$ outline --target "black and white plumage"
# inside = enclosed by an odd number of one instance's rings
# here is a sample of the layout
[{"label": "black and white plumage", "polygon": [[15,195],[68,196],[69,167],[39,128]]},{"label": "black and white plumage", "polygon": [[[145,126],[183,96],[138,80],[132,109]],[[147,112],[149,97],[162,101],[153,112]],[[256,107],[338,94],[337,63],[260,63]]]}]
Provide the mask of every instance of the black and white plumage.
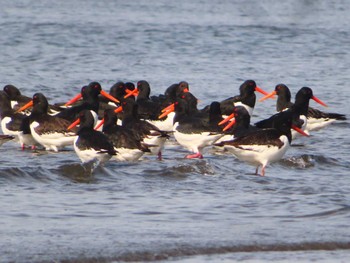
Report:
[{"label": "black and white plumage", "polygon": [[95,119],[90,110],[83,110],[77,115],[80,121],[80,125],[78,130],[77,135],[74,141],[74,149],[80,160],[84,163],[94,162],[103,163],[109,160],[113,156],[117,154],[111,142],[106,135],[99,131],[94,130]]},{"label": "black and white plumage", "polygon": [[[32,100],[32,98],[27,96],[23,95],[17,87],[9,84],[9,85],[4,86],[3,90],[8,96],[11,102],[11,106],[14,110],[18,110]],[[48,110],[49,115],[54,115],[63,110],[64,109],[57,105],[49,105]],[[29,115],[31,111],[30,107],[25,111],[21,111],[21,114]]]},{"label": "black and white plumage", "polygon": [[111,158],[120,161],[135,161],[142,157],[145,152],[150,152],[146,145],[142,142],[142,139],[135,135],[133,131],[128,128],[118,125],[117,124],[118,117],[116,113],[111,109],[106,109],[104,115],[104,123],[102,131],[108,138],[112,143],[117,153]]},{"label": "black and white plumage", "polygon": [[1,127],[2,131],[5,135],[9,135],[14,136],[14,141],[18,141],[21,146],[23,150],[26,145],[34,147],[37,143],[32,136],[30,131],[29,124],[29,117],[25,115],[18,113],[14,112],[11,106],[10,100],[8,96],[4,91],[0,91],[0,109]]},{"label": "black and white plumage", "polygon": [[96,112],[96,114],[100,114],[101,119],[104,113],[99,111],[99,96],[100,94],[110,100],[116,103],[120,103],[117,99],[113,97],[109,94],[102,90],[101,85],[97,82],[90,82],[89,85],[82,87],[81,92],[71,100],[67,104],[76,102],[78,100],[82,97],[83,98],[82,102],[72,107],[66,109],[57,114],[56,116],[67,120],[71,122],[77,119],[79,113],[84,110],[92,110]]},{"label": "black and white plumage", "polygon": [[[307,104],[302,111],[303,119],[306,119],[305,124],[305,131],[307,132],[321,129],[327,126],[336,121],[346,120],[346,116],[344,114],[334,113],[329,113],[321,111],[315,108],[310,107],[308,103]],[[298,93],[296,96],[295,103],[291,103],[291,93],[289,89],[286,85],[282,84],[278,84],[273,91],[261,99],[262,100],[266,99],[274,95],[278,95],[276,106],[277,113],[278,112],[294,107],[292,106],[299,103],[297,101]],[[300,92],[299,97],[305,97],[305,99],[301,98],[298,100],[312,99],[324,106],[327,106],[323,102],[313,95],[312,90],[307,87],[304,87],[298,91]]]},{"label": "black and white plumage", "polygon": [[8,96],[11,102],[11,107],[16,110],[26,104],[30,101],[31,101],[31,98],[27,96],[21,94],[20,90],[15,86],[10,84],[4,86],[3,90]]},{"label": "black and white plumage", "polygon": [[75,132],[67,131],[67,128],[71,123],[65,119],[56,116],[52,116],[48,114],[48,102],[45,96],[41,93],[35,93],[32,100],[20,109],[26,110],[24,109],[34,106],[30,115],[28,123],[30,128],[31,134],[37,143],[41,144],[46,150],[52,150],[56,152],[65,147],[73,145],[73,142],[76,136]]},{"label": "black and white plumage", "polygon": [[[231,115],[223,121],[218,124],[224,124],[229,121],[231,122],[228,125],[224,127],[223,131],[225,131],[223,136],[218,140],[217,139],[216,143],[233,140],[235,137],[239,137],[247,134],[253,131],[257,130],[257,127],[250,125],[250,121],[251,117],[245,107],[241,106],[235,106]],[[217,146],[216,149],[218,148]]]},{"label": "black and white plumage", "polygon": [[122,108],[123,106],[123,115],[122,126],[131,130],[132,130],[136,137],[142,140],[145,144],[149,146],[151,153],[157,155],[159,160],[163,159],[162,158],[162,152],[165,143],[168,138],[169,140],[169,132],[160,130],[159,128],[152,124],[144,120],[141,120],[138,115],[138,106],[133,99],[131,101],[128,97],[123,103]]},{"label": "black and white plumage", "polygon": [[160,104],[162,109],[160,114],[157,120],[146,120],[153,124],[162,130],[167,131],[172,131],[173,129],[174,120],[175,114],[174,109],[175,105],[174,104],[176,101],[187,93],[192,95],[195,99],[197,104],[197,100],[189,91],[189,84],[185,81],[181,81],[181,82],[173,84],[167,88],[163,95],[159,95],[156,99]]},{"label": "black and white plumage", "polygon": [[259,166],[262,166],[261,175],[265,176],[265,168],[269,163],[279,161],[284,155],[290,146],[292,139],[291,132],[293,117],[293,113],[289,111],[285,111],[275,115],[272,125],[272,128],[258,129],[256,131],[252,131],[242,135],[230,141],[226,141],[215,144],[217,146],[223,147],[234,155],[240,160],[244,161],[257,167],[255,172],[257,175]]},{"label": "black and white plumage", "polygon": [[[268,93],[266,92],[259,87],[254,80],[247,80],[241,84],[239,90],[240,94],[233,97],[228,98],[220,102],[220,106],[222,114],[225,116],[227,116],[231,114],[235,106],[241,106],[245,107],[251,117],[256,103],[256,98],[255,91],[257,91],[265,95]],[[209,110],[209,106],[208,106],[203,109],[204,111],[208,111]]]},{"label": "black and white plumage", "polygon": [[219,102],[213,102],[210,106],[209,113],[197,112],[199,114],[195,114],[196,110],[196,106],[190,101],[181,98],[175,103],[174,132],[174,137],[179,144],[193,153],[188,155],[185,158],[204,158],[202,153],[204,148],[211,145],[221,137],[223,136],[222,129],[218,126],[218,122],[222,121],[220,106]]}]

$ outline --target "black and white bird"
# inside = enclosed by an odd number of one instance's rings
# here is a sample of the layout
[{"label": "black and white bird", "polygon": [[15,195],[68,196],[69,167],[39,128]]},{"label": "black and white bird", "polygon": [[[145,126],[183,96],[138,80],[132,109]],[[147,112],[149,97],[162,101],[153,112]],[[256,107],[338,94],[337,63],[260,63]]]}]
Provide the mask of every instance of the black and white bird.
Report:
[{"label": "black and white bird", "polygon": [[151,153],[157,155],[158,159],[162,161],[162,152],[164,148],[165,141],[170,138],[169,132],[160,130],[159,128],[152,124],[146,121],[139,118],[138,113],[138,106],[134,100],[130,100],[130,98],[126,98],[122,105],[123,111],[123,115],[122,126],[131,130],[132,130],[135,135],[142,140],[145,144],[149,146]]},{"label": "black and white bird", "polygon": [[[258,86],[254,80],[246,80],[240,85],[239,90],[239,95],[237,95],[233,97],[228,98],[220,102],[220,106],[222,114],[225,116],[227,116],[231,114],[235,106],[241,106],[245,107],[251,117],[256,103],[256,98],[255,91],[259,92],[265,95],[269,94],[263,90]],[[209,105],[202,110],[207,111],[209,110]]]},{"label": "black and white bird", "polygon": [[[76,153],[80,159],[83,163],[97,162],[98,164],[107,162],[112,156],[118,154],[114,148],[112,143],[105,134],[99,131],[94,130],[95,122],[95,118],[90,110],[82,110],[78,115],[80,122],[79,128],[76,135],[74,142],[74,149]],[[76,121],[68,127],[68,129],[72,129],[75,125]]]},{"label": "black and white bird", "polygon": [[3,134],[7,135],[14,136],[14,140],[20,144],[23,150],[27,146],[32,146],[34,149],[37,143],[32,136],[30,131],[29,124],[29,117],[20,113],[17,113],[12,109],[10,100],[8,96],[4,91],[0,91],[0,109],[1,127]]},{"label": "black and white bird", "polygon": [[[307,110],[304,109],[302,115],[304,115],[306,119],[305,126],[305,131],[308,132],[321,129],[327,126],[336,121],[346,120],[346,116],[344,114],[334,113],[329,113],[321,111],[308,105]],[[276,107],[277,112],[279,112],[290,108],[297,103],[297,95],[296,98],[295,103],[291,103],[291,93],[289,89],[286,85],[282,84],[277,84],[273,92],[270,93],[264,97],[259,100],[262,101],[274,95],[278,96],[277,100]],[[324,106],[328,106],[316,97],[305,87],[300,90],[300,96],[304,96],[306,99],[310,97],[318,103]]]},{"label": "black and white bird", "polygon": [[[100,94],[110,100],[116,103],[120,102],[115,98],[103,90],[99,82],[90,82],[89,85],[82,87],[81,92],[68,102],[65,105],[69,105],[77,101],[82,97],[82,102],[76,105],[66,109],[57,114],[56,116],[67,120],[72,122],[77,119],[79,113],[84,110],[92,110],[99,114],[99,104],[100,106],[99,97]],[[100,117],[103,118],[103,112],[101,113]]]},{"label": "black and white bird", "polygon": [[292,139],[291,128],[295,129],[305,135],[300,129],[292,125],[293,119],[293,113],[289,111],[285,111],[275,115],[272,124],[272,128],[258,129],[234,138],[233,140],[225,141],[215,144],[215,146],[223,147],[239,159],[255,166],[256,166],[255,174],[258,174],[259,166],[262,166],[261,175],[265,176],[265,168],[269,163],[279,161],[284,155],[290,146]]},{"label": "black and white bird", "polygon": [[145,152],[150,152],[147,146],[143,143],[141,138],[138,136],[136,136],[134,132],[128,128],[118,125],[117,124],[118,117],[114,110],[110,109],[106,109],[104,115],[104,122],[102,131],[108,138],[112,143],[117,153],[111,158],[120,161],[135,161],[142,157]]},{"label": "black and white bird", "polygon": [[49,115],[48,112],[48,102],[45,96],[41,93],[34,93],[32,100],[21,108],[18,110],[20,111],[24,110],[30,107],[33,107],[31,114],[29,116],[28,124],[32,135],[36,142],[43,146],[47,150],[52,150],[56,152],[67,146],[72,146],[76,136],[75,132],[71,131],[67,131],[67,127],[71,124],[68,120],[55,116]]},{"label": "black and white bird", "polygon": [[[187,100],[180,98],[175,103],[175,107],[174,128],[173,126],[175,140],[182,146],[192,152],[192,153],[186,156],[186,158],[203,158],[203,149],[211,145],[223,136],[222,129],[218,124],[222,119],[221,111],[219,102],[212,102],[210,106],[209,113],[199,112],[196,107],[196,102],[194,103],[193,99]],[[189,93],[186,93],[186,98]]]}]

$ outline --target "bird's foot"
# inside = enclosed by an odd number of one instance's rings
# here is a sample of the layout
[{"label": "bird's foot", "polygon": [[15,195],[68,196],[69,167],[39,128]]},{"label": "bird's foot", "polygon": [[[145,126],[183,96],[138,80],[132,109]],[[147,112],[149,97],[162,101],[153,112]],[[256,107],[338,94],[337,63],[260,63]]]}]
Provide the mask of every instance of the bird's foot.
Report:
[{"label": "bird's foot", "polygon": [[185,158],[191,159],[196,158],[203,159],[203,155],[202,154],[198,152],[198,153],[187,155]]}]

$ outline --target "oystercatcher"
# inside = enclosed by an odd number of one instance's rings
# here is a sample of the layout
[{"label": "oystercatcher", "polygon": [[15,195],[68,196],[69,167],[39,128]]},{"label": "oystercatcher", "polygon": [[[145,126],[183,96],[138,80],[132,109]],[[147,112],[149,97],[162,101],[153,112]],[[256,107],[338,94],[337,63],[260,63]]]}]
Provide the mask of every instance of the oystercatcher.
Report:
[{"label": "oystercatcher", "polygon": [[[112,143],[105,134],[99,131],[94,130],[95,120],[93,115],[90,110],[82,110],[78,115],[79,120],[80,124],[76,137],[74,141],[74,149],[76,153],[80,159],[83,163],[88,163],[97,161],[98,164],[103,163],[107,161],[113,156],[117,153],[114,148]],[[77,122],[73,122],[67,129],[71,129],[75,126]]]},{"label": "oystercatcher", "polygon": [[[81,92],[68,102],[65,104],[70,104],[75,102],[82,97],[83,99],[82,103],[78,105],[66,109],[62,111],[58,114],[56,116],[67,120],[71,122],[77,119],[79,113],[84,110],[92,110],[99,114],[99,97],[98,99],[99,94],[105,97],[114,102],[119,103],[119,101],[106,92],[102,90],[101,85],[97,82],[92,82],[88,84],[90,85],[84,86],[81,90]],[[102,118],[103,115],[98,115]]]},{"label": "oystercatcher", "polygon": [[1,126],[2,132],[6,135],[10,135],[15,137],[13,141],[18,141],[23,149],[25,148],[25,145],[32,146],[33,149],[38,144],[31,135],[28,116],[19,113],[15,113],[11,106],[10,100],[7,95],[4,91],[0,91],[0,110]]},{"label": "oystercatcher", "polygon": [[260,101],[264,100],[276,94],[278,97],[276,105],[276,109],[278,112],[286,109],[293,108],[296,104],[298,109],[299,107],[300,114],[305,123],[305,132],[321,129],[338,120],[346,120],[346,116],[342,114],[334,113],[326,113],[316,109],[309,106],[309,100],[312,99],[323,106],[327,106],[325,103],[312,94],[314,93],[310,88],[306,87],[301,88],[296,95],[295,101],[294,105],[291,101],[291,94],[289,88],[283,84],[279,84],[275,86],[275,90],[264,97],[260,99]]},{"label": "oystercatcher", "polygon": [[215,144],[215,146],[221,146],[233,154],[240,160],[244,161],[257,167],[255,173],[258,174],[259,166],[262,166],[261,175],[265,176],[265,168],[269,163],[279,161],[284,155],[290,146],[292,139],[291,132],[291,128],[295,129],[305,135],[300,129],[292,125],[293,117],[293,113],[289,111],[286,111],[276,114],[272,126],[273,128],[260,129],[248,133],[248,134],[237,137],[230,141],[226,141]]},{"label": "oystercatcher", "polygon": [[33,106],[32,112],[29,117],[29,125],[31,134],[36,141],[43,146],[47,150],[52,150],[56,152],[63,148],[67,146],[73,145],[74,140],[76,136],[75,132],[68,132],[67,128],[71,123],[67,120],[56,116],[52,116],[48,114],[48,102],[45,96],[41,93],[35,93],[32,100],[21,108],[18,110],[21,111]]},{"label": "oystercatcher", "polygon": [[[258,86],[254,80],[246,80],[240,86],[239,90],[240,94],[236,96],[228,98],[220,102],[221,111],[224,116],[227,116],[231,114],[233,110],[234,106],[241,106],[245,107],[251,117],[256,103],[256,98],[255,91],[257,91],[265,95],[269,94],[263,90]],[[207,106],[202,110],[205,111],[209,111],[209,106]]]},{"label": "oystercatcher", "polygon": [[123,111],[123,115],[122,126],[132,130],[135,135],[141,139],[142,139],[145,144],[148,145],[152,153],[157,155],[159,160],[162,160],[162,152],[166,140],[169,139],[169,132],[160,130],[159,128],[152,124],[144,120],[141,120],[138,115],[138,106],[134,100],[130,100],[130,98],[126,98],[122,105]]},{"label": "oystercatcher", "polygon": [[[211,145],[221,137],[223,136],[221,129],[218,125],[218,121],[222,120],[220,106],[219,102],[214,102],[210,104],[209,114],[205,114],[201,113],[195,114],[196,110],[195,104],[190,101],[180,98],[175,103],[174,131],[174,136],[177,142],[182,146],[194,153],[186,156],[186,158],[203,158],[202,152],[204,148]],[[187,97],[188,93],[186,93]]]},{"label": "oystercatcher", "polygon": [[106,109],[104,115],[104,122],[102,131],[108,138],[112,143],[117,153],[112,159],[116,159],[118,161],[135,161],[139,159],[146,152],[151,152],[148,148],[142,141],[139,136],[135,136],[133,131],[125,127],[118,125],[117,124],[118,117],[114,110],[110,109]]}]

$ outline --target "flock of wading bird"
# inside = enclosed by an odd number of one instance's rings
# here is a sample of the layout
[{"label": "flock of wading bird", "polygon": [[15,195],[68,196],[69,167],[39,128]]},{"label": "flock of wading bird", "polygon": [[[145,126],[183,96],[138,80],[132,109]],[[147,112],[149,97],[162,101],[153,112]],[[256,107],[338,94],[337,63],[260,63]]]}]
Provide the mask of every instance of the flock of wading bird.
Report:
[{"label": "flock of wading bird", "polygon": [[[311,88],[303,87],[297,92],[293,104],[289,88],[283,84],[278,84],[273,92],[267,93],[257,86],[254,80],[246,80],[239,86],[239,95],[228,98],[220,102],[215,101],[202,109],[197,108],[197,99],[189,90],[189,84],[184,81],[169,86],[162,95],[150,96],[151,92],[149,82],[140,79],[136,86],[130,82],[118,82],[111,87],[109,93],[103,91],[99,82],[92,82],[82,88],[78,95],[66,103],[49,104],[44,94],[36,93],[31,97],[24,96],[14,85],[6,85],[0,93],[0,109],[2,134],[0,137],[1,143],[11,140],[17,141],[23,149],[40,147],[57,152],[67,146],[73,146],[76,153],[83,163],[103,163],[109,160],[124,161],[136,161],[146,153],[155,154],[160,161],[165,143],[172,135],[177,143],[192,152],[185,158],[203,158],[202,152],[204,148],[209,146],[235,156],[239,159],[256,166],[256,175],[260,166],[262,166],[260,175],[265,176],[265,168],[268,163],[280,160],[290,146],[292,140],[299,135],[309,136],[310,132],[325,127],[335,121],[347,119],[344,114],[328,113],[309,107],[310,98],[323,106],[327,105],[316,97]],[[268,118],[251,125],[250,121],[256,101],[255,90],[265,95],[260,101],[277,96],[277,113]]]}]

